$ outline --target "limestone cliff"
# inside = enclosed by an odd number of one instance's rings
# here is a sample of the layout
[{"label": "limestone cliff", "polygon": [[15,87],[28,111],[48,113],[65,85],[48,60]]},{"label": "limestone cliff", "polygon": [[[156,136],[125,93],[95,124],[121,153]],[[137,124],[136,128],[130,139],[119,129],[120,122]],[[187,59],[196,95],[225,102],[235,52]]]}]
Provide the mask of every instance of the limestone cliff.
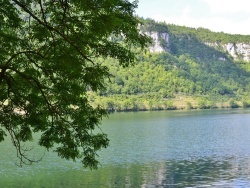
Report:
[{"label": "limestone cliff", "polygon": [[[248,43],[228,43],[224,44],[220,43],[210,43],[204,42],[204,44],[205,44],[216,49],[216,50],[223,51],[227,53],[235,60],[243,60],[249,62],[250,62],[250,44]],[[170,47],[171,40],[170,38],[170,34],[165,32],[150,31],[148,31],[144,33],[153,39],[152,43],[149,47],[150,52],[156,53],[167,52],[171,52]],[[222,57],[218,60],[224,61],[225,59],[226,58]]]},{"label": "limestone cliff", "polygon": [[158,53],[168,51],[170,51],[169,47],[170,43],[170,39],[169,34],[164,32],[164,33],[159,32],[155,31],[150,31],[152,32],[145,32],[145,34],[151,37],[153,41],[152,40],[152,45],[149,46],[150,53],[151,52]]},{"label": "limestone cliff", "polygon": [[241,60],[245,61],[250,62],[250,44],[248,43],[228,43],[224,44],[218,43],[204,43],[207,45],[216,49],[221,50],[227,53],[235,60]]},{"label": "limestone cliff", "polygon": [[245,61],[250,61],[250,44],[242,43],[230,43],[222,45],[225,50],[235,59],[241,59]]}]

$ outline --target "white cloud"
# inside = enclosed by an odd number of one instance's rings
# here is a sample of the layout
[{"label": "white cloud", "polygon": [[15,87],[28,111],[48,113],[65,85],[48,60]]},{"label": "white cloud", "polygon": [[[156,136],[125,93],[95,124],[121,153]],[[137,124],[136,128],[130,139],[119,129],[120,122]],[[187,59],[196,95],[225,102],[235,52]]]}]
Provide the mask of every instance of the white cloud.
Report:
[{"label": "white cloud", "polygon": [[[235,21],[232,17],[228,17],[223,14],[224,11],[225,15],[227,13],[240,10],[242,11],[248,9],[249,5],[248,7],[240,6],[235,6],[235,8],[233,8],[233,4],[232,3],[230,4],[231,1],[221,0],[201,0],[203,1],[210,2],[211,8],[212,9],[214,13],[223,13],[221,14],[214,14],[207,16],[200,15],[200,17],[197,17],[191,16],[192,11],[193,11],[190,6],[186,6],[186,7],[182,9],[181,14],[173,16],[165,16],[157,14],[151,17],[154,19],[160,21],[164,21],[167,23],[173,23],[177,25],[184,25],[190,27],[194,27],[196,28],[201,27],[209,29],[213,31],[220,32],[222,31],[226,33],[237,34],[241,34],[250,35],[250,17],[249,15],[248,19],[239,20]],[[226,2],[227,2],[227,6],[223,8],[217,10],[216,8]],[[244,0],[245,4],[249,2]],[[217,3],[216,6],[215,5],[211,2]],[[239,0],[237,1],[241,1],[243,0]],[[250,0],[249,3],[250,5]]]},{"label": "white cloud", "polygon": [[167,23],[173,23],[177,25],[183,25],[196,28],[201,27],[209,29],[216,32],[222,32],[234,34],[241,34],[250,35],[250,27],[249,22],[250,24],[250,18],[245,20],[237,21],[239,22],[234,23],[230,20],[224,17],[216,16],[208,18],[202,18],[196,19],[191,17],[186,14],[186,11],[183,11],[183,14],[179,16],[169,17],[168,17],[161,15],[154,15],[152,18],[159,21],[164,21]]},{"label": "white cloud", "polygon": [[213,0],[202,0],[200,1],[207,3],[210,8],[212,13],[225,13],[225,12],[229,13],[233,13],[240,12],[249,13],[250,1],[248,0]]},{"label": "white cloud", "polygon": [[[184,25],[190,27],[201,27],[209,29],[213,31],[220,32],[222,31],[226,33],[239,34],[243,34],[250,35],[250,0],[190,0],[188,4],[187,1],[175,1],[175,4],[164,4],[162,0],[161,6],[154,7],[150,7],[148,11],[145,8],[141,13],[141,14],[159,21],[164,21],[167,23],[173,23],[177,25]],[[162,11],[164,7],[171,7],[170,11]]]},{"label": "white cloud", "polygon": [[185,23],[188,24],[186,23],[190,24],[191,20],[192,22],[195,21],[191,19],[189,15],[191,10],[189,6],[188,6],[184,8],[179,16],[167,16],[167,17],[163,15],[157,14],[152,16],[153,19],[160,21],[166,21],[168,23],[174,23],[178,25],[185,25]]}]

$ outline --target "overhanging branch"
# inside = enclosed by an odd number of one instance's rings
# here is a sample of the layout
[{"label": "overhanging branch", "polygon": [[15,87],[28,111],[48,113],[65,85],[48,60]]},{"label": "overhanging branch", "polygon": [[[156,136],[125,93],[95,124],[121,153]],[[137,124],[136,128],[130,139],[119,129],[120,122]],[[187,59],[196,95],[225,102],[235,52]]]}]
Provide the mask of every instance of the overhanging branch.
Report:
[{"label": "overhanging branch", "polygon": [[35,20],[40,24],[49,30],[51,30],[58,34],[61,37],[67,42],[80,54],[82,58],[92,63],[95,63],[90,59],[82,52],[80,48],[71,41],[62,33],[55,28],[49,25],[48,25],[47,21],[46,23],[41,20],[34,14],[23,4],[19,1],[15,0],[12,1],[14,2],[27,13]]}]

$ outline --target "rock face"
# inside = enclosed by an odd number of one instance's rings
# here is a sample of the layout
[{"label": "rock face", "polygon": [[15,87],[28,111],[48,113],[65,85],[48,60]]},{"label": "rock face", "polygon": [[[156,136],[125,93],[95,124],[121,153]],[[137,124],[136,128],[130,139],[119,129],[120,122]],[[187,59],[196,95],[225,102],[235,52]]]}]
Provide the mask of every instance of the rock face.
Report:
[{"label": "rock face", "polygon": [[163,52],[170,51],[169,49],[170,41],[169,34],[167,33],[161,33],[154,31],[152,32],[145,32],[145,34],[149,36],[153,39],[152,44],[149,48],[150,52],[157,53]]},{"label": "rock face", "polygon": [[221,48],[231,56],[235,60],[243,60],[249,62],[250,62],[250,44],[244,43],[229,43],[225,44],[215,43],[204,43],[207,45],[216,49],[221,49]]},{"label": "rock face", "polygon": [[241,59],[245,61],[250,61],[250,44],[240,43],[232,44],[234,43],[229,43],[224,45],[223,44],[223,48],[235,59]]},{"label": "rock face", "polygon": [[[225,44],[217,43],[207,43],[205,42],[203,43],[209,46],[221,51],[223,48],[223,51],[227,52],[234,60],[243,60],[249,62],[250,62],[250,44],[244,43],[229,43]],[[149,48],[150,52],[156,53],[167,52],[165,51],[170,52],[170,36],[169,34],[165,32],[163,33],[155,31],[150,31],[152,32],[145,32],[145,34],[149,36],[153,39],[152,44]],[[218,59],[221,61],[225,61],[225,59],[226,58],[222,57]]]}]

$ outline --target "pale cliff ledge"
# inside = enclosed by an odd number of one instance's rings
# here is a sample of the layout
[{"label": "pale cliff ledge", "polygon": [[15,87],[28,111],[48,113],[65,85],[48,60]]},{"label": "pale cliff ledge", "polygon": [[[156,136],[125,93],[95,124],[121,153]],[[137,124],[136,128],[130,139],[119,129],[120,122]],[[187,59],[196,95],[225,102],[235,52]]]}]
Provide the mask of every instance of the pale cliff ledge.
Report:
[{"label": "pale cliff ledge", "polygon": [[[220,51],[223,51],[227,53],[235,60],[242,60],[248,62],[250,62],[250,43],[228,43],[224,44],[215,42],[215,43],[204,42],[204,44],[205,44],[216,49]],[[153,53],[170,52],[170,44],[171,42],[169,33],[165,32],[149,31],[143,32],[148,36],[152,38],[152,43],[149,47],[149,51]],[[227,60],[223,57],[219,58],[220,61],[224,61]]]},{"label": "pale cliff ledge", "polygon": [[235,60],[241,60],[245,61],[250,62],[250,44],[248,43],[228,43],[224,44],[216,43],[204,43],[207,45],[215,48],[218,49],[222,48],[225,52],[226,52]]},{"label": "pale cliff ledge", "polygon": [[241,59],[245,61],[250,61],[250,44],[240,43],[232,44],[234,43],[229,43],[224,45],[223,44],[224,49],[235,59]]},{"label": "pale cliff ledge", "polygon": [[152,32],[145,32],[145,34],[153,39],[152,44],[149,48],[150,52],[157,53],[159,53],[168,51],[168,52],[170,51],[169,47],[170,43],[170,37],[168,33],[162,33],[154,31],[150,31]]}]

